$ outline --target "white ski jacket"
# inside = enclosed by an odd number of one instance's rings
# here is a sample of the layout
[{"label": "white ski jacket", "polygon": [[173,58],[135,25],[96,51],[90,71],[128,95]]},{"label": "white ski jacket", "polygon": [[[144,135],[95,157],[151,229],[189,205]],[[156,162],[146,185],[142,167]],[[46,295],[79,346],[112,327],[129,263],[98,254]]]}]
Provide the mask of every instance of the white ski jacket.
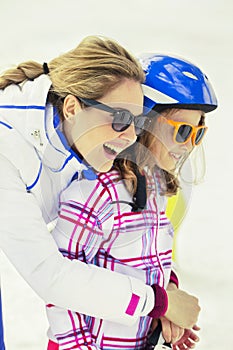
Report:
[{"label": "white ski jacket", "polygon": [[[47,224],[56,219],[58,206],[59,194],[70,182],[74,174],[78,171],[80,177],[85,167],[62,143],[53,125],[53,107],[46,104],[47,94],[52,82],[47,75],[42,75],[33,81],[28,81],[20,86],[12,85],[0,91],[0,234],[0,246],[17,270],[41,298],[47,303],[54,304],[63,308],[77,311],[82,310],[85,314],[131,326],[139,317],[147,314],[154,307],[154,294],[152,288],[139,279],[104,269],[78,261],[72,261],[65,258],[59,252],[56,244],[48,231]],[[138,298],[135,304],[135,294]],[[135,311],[127,313],[129,309]]]}]

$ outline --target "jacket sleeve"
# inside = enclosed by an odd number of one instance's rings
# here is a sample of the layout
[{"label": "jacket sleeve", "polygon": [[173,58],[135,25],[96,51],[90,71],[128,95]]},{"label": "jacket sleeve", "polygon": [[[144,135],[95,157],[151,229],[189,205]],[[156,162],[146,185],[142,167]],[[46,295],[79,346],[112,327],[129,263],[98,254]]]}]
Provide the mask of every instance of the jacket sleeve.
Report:
[{"label": "jacket sleeve", "polygon": [[19,173],[12,163],[0,155],[0,219],[1,223],[0,230],[0,242],[1,248],[16,269],[39,296],[48,304],[53,304],[62,308],[74,310],[81,313],[131,326],[140,316],[147,315],[154,305],[154,296],[153,289],[138,279],[92,265],[88,265],[80,261],[67,259],[57,250],[57,246],[50,234],[44,221],[39,207],[33,195],[25,191],[25,185],[20,177]]},{"label": "jacket sleeve", "polygon": [[[100,216],[95,210],[97,205],[100,204],[102,197],[98,195],[98,191],[94,189],[93,193],[95,205],[94,207],[88,207],[85,202],[88,196],[80,202],[74,200],[62,201],[60,206],[58,219],[55,227],[53,231],[53,236],[61,253],[69,259],[77,259],[89,264],[95,256],[98,251],[103,235],[100,225],[98,224]],[[56,341],[59,345],[59,349],[67,349],[68,345],[70,350],[80,348],[90,350],[100,349],[94,340],[86,321],[87,316],[70,310],[62,309],[50,304],[46,309],[51,332]],[[79,191],[79,182],[72,182],[77,186],[73,186],[73,198]],[[87,195],[87,190],[83,192]],[[110,218],[107,214],[107,220]]]},{"label": "jacket sleeve", "polygon": [[169,281],[170,283],[174,283],[178,289],[179,287],[179,281],[177,275],[174,270],[171,270],[170,278]]}]

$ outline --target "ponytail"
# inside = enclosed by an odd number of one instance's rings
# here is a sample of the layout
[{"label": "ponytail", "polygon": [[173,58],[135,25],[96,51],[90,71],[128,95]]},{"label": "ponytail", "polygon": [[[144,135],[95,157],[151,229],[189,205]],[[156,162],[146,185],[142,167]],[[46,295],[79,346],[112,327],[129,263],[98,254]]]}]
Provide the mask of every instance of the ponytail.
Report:
[{"label": "ponytail", "polygon": [[82,40],[80,44],[75,48],[53,59],[48,63],[49,68],[39,63],[32,61],[28,61],[20,64],[15,68],[9,69],[0,76],[0,89],[3,89],[9,85],[14,84],[19,84],[27,80],[33,80],[43,74],[49,74],[52,84],[50,91],[60,98],[64,98],[68,94],[85,98],[93,99],[97,99],[102,97],[110,90],[115,87],[126,78],[142,83],[145,78],[143,70],[138,61],[130,53],[114,40],[99,36],[88,36]]},{"label": "ponytail", "polygon": [[3,73],[0,77],[0,89],[3,89],[12,84],[19,84],[27,80],[33,80],[39,76],[44,73],[43,65],[34,61],[28,61],[20,64],[17,67],[9,69]]}]

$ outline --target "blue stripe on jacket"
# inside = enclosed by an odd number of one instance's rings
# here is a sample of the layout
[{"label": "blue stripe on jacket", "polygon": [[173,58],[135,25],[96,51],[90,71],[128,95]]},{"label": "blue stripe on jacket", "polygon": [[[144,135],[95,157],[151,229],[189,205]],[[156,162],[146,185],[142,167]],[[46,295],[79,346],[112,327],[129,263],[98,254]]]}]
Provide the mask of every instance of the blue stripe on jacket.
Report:
[{"label": "blue stripe on jacket", "polygon": [[45,110],[45,106],[33,105],[0,105],[0,109],[21,109],[25,110],[28,109],[32,109]]},{"label": "blue stripe on jacket", "polygon": [[4,342],[3,331],[3,327],[2,312],[1,296],[1,292],[0,295],[0,350],[5,350]]}]

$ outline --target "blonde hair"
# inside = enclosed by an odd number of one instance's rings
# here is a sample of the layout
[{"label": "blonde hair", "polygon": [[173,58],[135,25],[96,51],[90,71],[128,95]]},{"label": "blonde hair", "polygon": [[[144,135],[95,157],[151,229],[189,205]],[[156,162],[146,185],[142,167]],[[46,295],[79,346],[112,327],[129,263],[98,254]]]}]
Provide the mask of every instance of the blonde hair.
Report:
[{"label": "blonde hair", "polygon": [[[125,49],[115,41],[106,37],[96,36],[88,36],[82,40],[80,44],[72,50],[59,56],[48,63],[49,72],[49,76],[52,82],[51,92],[60,98],[64,98],[67,94],[71,94],[80,97],[92,99],[97,99],[103,96],[111,89],[117,86],[125,78],[131,79],[140,82],[144,82],[144,72],[137,60]],[[32,61],[28,61],[18,65],[17,67],[5,71],[0,77],[0,90],[12,84],[19,84],[27,80],[33,80],[44,73],[43,64]]]}]

